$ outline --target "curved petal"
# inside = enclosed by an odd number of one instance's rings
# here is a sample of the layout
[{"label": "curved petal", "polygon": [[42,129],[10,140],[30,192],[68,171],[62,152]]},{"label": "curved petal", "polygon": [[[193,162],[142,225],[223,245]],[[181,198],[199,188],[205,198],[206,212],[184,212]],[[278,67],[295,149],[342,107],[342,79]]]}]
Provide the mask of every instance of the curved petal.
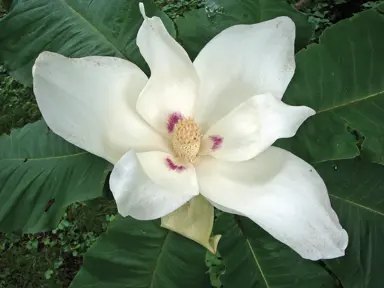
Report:
[{"label": "curved petal", "polygon": [[249,160],[269,147],[279,138],[286,138],[294,136],[300,125],[309,117],[315,114],[314,110],[305,106],[289,106],[269,94],[264,94],[255,96],[241,104],[213,125],[204,135],[201,154],[208,153],[217,158],[229,161],[240,161]]},{"label": "curved petal", "polygon": [[258,156],[248,161],[239,163],[221,161],[211,157],[202,157],[200,164],[196,169],[201,194],[220,206],[228,208],[250,218],[277,239],[289,246],[304,258],[313,260],[334,258],[343,256],[348,243],[348,235],[339,223],[337,216],[331,206],[325,185],[321,178],[311,166],[289,152],[279,148],[271,147]]},{"label": "curved petal", "polygon": [[271,20],[251,25],[235,25],[221,32],[204,47],[194,62],[201,84],[196,105],[196,119],[204,127],[208,127],[229,112],[235,107],[249,98],[258,94],[272,93],[276,98],[281,99],[294,73],[295,66],[294,55],[295,24],[289,17],[279,17]]},{"label": "curved petal", "polygon": [[161,226],[184,236],[198,243],[206,248],[214,254],[216,253],[218,243],[222,235],[216,235],[211,237],[214,221],[214,208],[205,198],[199,195],[190,200],[189,202],[173,212],[161,218]]},{"label": "curved petal", "polygon": [[146,86],[138,99],[136,108],[138,112],[150,125],[165,135],[172,132],[168,130],[168,123],[175,114],[187,117],[192,116],[194,109],[195,100],[197,93],[198,80],[196,71],[192,63],[184,49],[169,35],[160,18],[156,17],[148,18],[145,14],[142,3],[140,6],[144,19],[144,21],[138,33],[137,41],[140,51],[150,68],[151,72],[151,76]]},{"label": "curved petal", "polygon": [[34,91],[39,108],[45,120],[52,131],[77,146],[114,163],[131,148],[141,151],[156,150],[167,151],[167,142],[145,122],[140,117],[135,110],[135,103],[138,96],[147,82],[147,77],[137,66],[125,60],[117,58],[96,56],[74,59],[67,58],[61,55],[49,52],[43,52],[38,57],[33,68],[33,77]]},{"label": "curved petal", "polygon": [[175,159],[167,153],[154,151],[154,152],[137,153],[130,151],[121,158],[114,167],[110,177],[110,188],[116,201],[119,213],[123,216],[130,216],[136,219],[143,220],[150,220],[162,217],[174,211],[198,194],[198,188],[195,171],[193,165],[177,165]]}]

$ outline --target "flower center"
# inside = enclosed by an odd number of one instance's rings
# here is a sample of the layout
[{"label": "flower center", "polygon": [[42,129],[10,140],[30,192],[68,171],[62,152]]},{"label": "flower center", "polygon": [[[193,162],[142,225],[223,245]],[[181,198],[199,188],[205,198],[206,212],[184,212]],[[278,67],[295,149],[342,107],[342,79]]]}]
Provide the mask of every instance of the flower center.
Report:
[{"label": "flower center", "polygon": [[178,121],[174,128],[172,138],[172,144],[175,151],[176,155],[186,161],[193,163],[200,149],[201,135],[200,129],[197,123],[191,118],[185,118]]}]

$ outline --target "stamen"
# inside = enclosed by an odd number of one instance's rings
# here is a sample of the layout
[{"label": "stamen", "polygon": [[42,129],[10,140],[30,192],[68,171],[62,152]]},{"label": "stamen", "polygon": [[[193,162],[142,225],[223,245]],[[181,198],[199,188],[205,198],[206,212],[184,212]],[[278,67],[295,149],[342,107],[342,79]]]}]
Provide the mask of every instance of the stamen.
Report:
[{"label": "stamen", "polygon": [[178,121],[174,128],[172,139],[172,144],[177,156],[191,163],[195,160],[200,148],[201,137],[200,129],[197,123],[191,118],[185,118]]}]

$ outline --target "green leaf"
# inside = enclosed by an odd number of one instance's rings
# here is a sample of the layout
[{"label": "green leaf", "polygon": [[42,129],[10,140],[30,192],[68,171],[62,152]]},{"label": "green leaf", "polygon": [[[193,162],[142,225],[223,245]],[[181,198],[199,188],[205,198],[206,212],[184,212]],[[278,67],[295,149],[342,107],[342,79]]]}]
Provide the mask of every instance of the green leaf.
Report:
[{"label": "green leaf", "polygon": [[[356,15],[353,18],[341,21],[325,31],[320,38],[320,43],[312,45],[297,54],[297,66],[295,75],[283,99],[287,104],[298,105],[306,105],[315,109],[318,113],[309,119],[302,127],[294,138],[279,143],[304,159],[313,163],[352,158],[359,154],[357,142],[364,140],[362,144],[362,154],[373,162],[384,163],[384,71],[382,63],[384,63],[384,40],[382,32],[384,25],[384,16],[373,9]],[[350,133],[355,129],[359,133]]]},{"label": "green leaf", "polygon": [[222,213],[217,220],[215,233],[219,233],[223,235],[219,243],[219,250],[220,254],[223,258],[226,268],[225,273],[219,278],[225,288],[277,288],[284,287],[307,288],[337,287],[334,280],[318,263],[301,258],[298,254],[274,238],[250,220],[246,218]]},{"label": "green leaf", "polygon": [[295,23],[297,28],[296,37],[296,48],[298,50],[306,46],[312,34],[312,25],[308,23],[306,16],[295,9],[284,0],[236,0],[211,0],[206,4],[206,8],[199,9],[194,11],[188,12],[175,20],[178,30],[178,37],[192,58],[196,57],[199,51],[216,35],[223,30],[231,26],[241,24],[253,24],[275,18],[279,16],[289,16]]},{"label": "green leaf", "polygon": [[349,237],[349,244],[346,251],[346,256],[332,260],[326,262],[341,281],[344,287],[353,288],[374,288],[381,287],[384,282],[384,276],[382,266],[384,262],[384,248],[383,244],[384,234],[384,167],[377,164],[367,163],[357,159],[355,160],[347,160],[324,163],[315,166],[327,185],[333,208],[337,213],[343,227],[347,230]]},{"label": "green leaf", "polygon": [[376,7],[377,9],[380,13],[384,13],[384,2],[380,4]]},{"label": "green leaf", "polygon": [[50,131],[43,121],[39,121],[33,124],[29,124],[21,129],[15,130],[9,135],[0,136],[0,231],[6,232],[15,231],[21,231],[27,233],[34,233],[54,229],[64,212],[66,206],[76,201],[83,201],[102,196],[105,180],[110,169],[109,163],[70,144]]},{"label": "green leaf", "polygon": [[72,57],[79,57],[95,55],[106,56],[113,56],[128,59],[136,64],[141,68],[145,68],[146,64],[140,54],[135,40],[139,28],[143,20],[139,10],[138,2],[143,2],[148,16],[156,15],[161,17],[171,34],[176,35],[172,22],[164,13],[157,9],[151,0],[124,0],[104,1],[82,0],[19,0],[12,8],[9,14],[0,20],[0,41],[1,45],[0,60],[13,77],[24,84],[32,84],[31,68],[38,54],[43,51],[55,52]]},{"label": "green leaf", "polygon": [[160,223],[156,221],[139,221],[129,217],[125,218],[118,216],[111,224],[105,235],[101,236],[86,254],[83,266],[72,283],[70,288],[87,287],[102,288],[107,287],[112,288],[119,287],[142,288],[206,288],[210,287],[205,260],[206,249],[190,240],[160,227]]},{"label": "green leaf", "polygon": [[46,280],[47,278],[47,280],[51,279],[51,278],[54,273],[54,271],[50,269],[49,269],[47,270],[46,270],[44,274]]}]

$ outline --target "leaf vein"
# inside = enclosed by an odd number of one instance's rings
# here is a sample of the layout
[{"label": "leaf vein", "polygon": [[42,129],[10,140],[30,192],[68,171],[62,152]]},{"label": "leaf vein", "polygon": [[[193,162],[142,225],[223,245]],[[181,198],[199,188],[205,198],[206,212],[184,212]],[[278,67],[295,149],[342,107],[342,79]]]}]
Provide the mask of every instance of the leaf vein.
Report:
[{"label": "leaf vein", "polygon": [[247,245],[248,245],[254,259],[264,281],[267,287],[267,288],[271,288],[270,287],[267,280],[265,276],[258,260],[248,239],[246,239]]},{"label": "leaf vein", "polygon": [[352,201],[344,198],[339,197],[330,193],[329,194],[330,196],[341,201],[343,201],[355,206],[364,210],[366,210],[370,212],[372,212],[381,216],[384,216],[384,213],[381,212],[365,206]]},{"label": "leaf vein", "polygon": [[375,97],[379,95],[384,93],[384,91],[380,91],[376,93],[373,93],[360,99],[356,99],[348,102],[342,103],[342,104],[331,107],[330,107],[323,109],[320,110],[315,113],[318,114],[325,112],[331,111],[331,110],[347,106],[349,105],[358,103],[362,101],[367,100],[373,97]]}]

